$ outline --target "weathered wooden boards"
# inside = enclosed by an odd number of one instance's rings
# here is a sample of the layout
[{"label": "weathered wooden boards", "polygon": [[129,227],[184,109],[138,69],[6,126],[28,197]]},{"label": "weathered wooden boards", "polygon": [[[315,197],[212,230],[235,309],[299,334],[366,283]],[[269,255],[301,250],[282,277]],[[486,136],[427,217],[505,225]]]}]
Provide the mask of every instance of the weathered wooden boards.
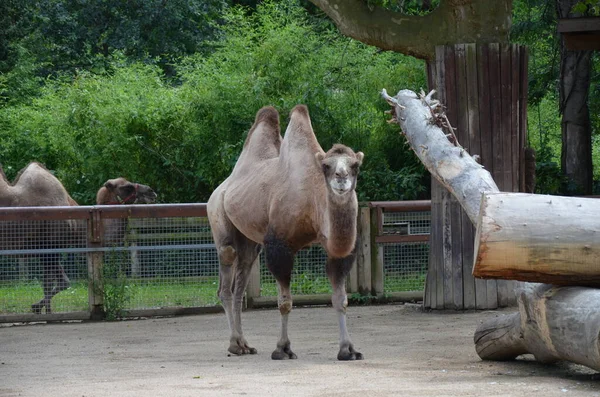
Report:
[{"label": "weathered wooden boards", "polygon": [[563,285],[600,286],[600,203],[597,199],[513,193],[484,193],[477,227],[475,261],[472,274],[477,277],[529,281]]},{"label": "weathered wooden boards", "polygon": [[544,284],[523,284],[524,288],[518,295],[519,312],[490,319],[479,326],[473,336],[477,353],[483,360],[511,360],[522,354],[532,353],[539,362],[549,363],[561,360],[571,361],[600,371],[600,311],[597,306],[600,301],[600,290],[595,288],[577,287],[556,287]]}]

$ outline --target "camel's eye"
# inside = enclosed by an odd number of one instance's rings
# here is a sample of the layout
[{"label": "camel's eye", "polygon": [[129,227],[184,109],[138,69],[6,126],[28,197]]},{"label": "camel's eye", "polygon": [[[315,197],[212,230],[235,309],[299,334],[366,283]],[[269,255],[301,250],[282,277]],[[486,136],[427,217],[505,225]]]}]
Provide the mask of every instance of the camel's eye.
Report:
[{"label": "camel's eye", "polygon": [[357,172],[359,168],[359,164],[357,163],[353,163],[351,166],[352,171]]},{"label": "camel's eye", "polygon": [[322,169],[324,173],[330,172],[329,171],[331,168],[332,167],[328,164],[324,163],[323,165],[322,163]]}]

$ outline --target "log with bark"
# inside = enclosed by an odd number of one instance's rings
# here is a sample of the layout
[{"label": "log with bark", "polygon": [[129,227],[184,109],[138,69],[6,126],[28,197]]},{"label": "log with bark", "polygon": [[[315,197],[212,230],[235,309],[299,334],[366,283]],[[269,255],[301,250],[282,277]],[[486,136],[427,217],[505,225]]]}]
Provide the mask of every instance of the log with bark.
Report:
[{"label": "log with bark", "polygon": [[[432,93],[418,95],[407,89],[392,98],[383,90],[382,95],[392,107],[392,122],[398,122],[411,147],[432,175],[455,196],[473,223],[477,224],[476,246],[477,250],[475,276],[497,277],[504,276],[526,281],[546,280],[555,283],[590,285],[600,278],[600,268],[592,263],[598,256],[598,238],[600,227],[592,199],[579,199],[563,197],[499,192],[490,174],[477,163],[458,143],[439,103],[432,99]],[[486,321],[475,332],[476,351],[484,360],[509,360],[526,353],[532,353],[541,362],[564,360],[582,364],[600,371],[599,339],[600,335],[600,312],[597,308],[600,298],[600,290],[581,286],[561,287],[544,284],[521,283],[518,295],[519,312]]]},{"label": "log with bark", "polygon": [[581,364],[600,371],[600,311],[597,306],[600,301],[600,290],[594,288],[578,287],[558,287],[545,284],[525,284],[518,296],[519,312],[501,316],[488,320],[480,325],[475,332],[474,340],[477,353],[484,360],[511,360],[522,354],[532,353],[536,359],[543,363],[550,363],[562,360]]},{"label": "log with bark", "polygon": [[475,260],[473,271],[474,277],[532,281],[563,285],[600,286],[600,208],[598,199],[511,193],[484,194],[477,226]]}]

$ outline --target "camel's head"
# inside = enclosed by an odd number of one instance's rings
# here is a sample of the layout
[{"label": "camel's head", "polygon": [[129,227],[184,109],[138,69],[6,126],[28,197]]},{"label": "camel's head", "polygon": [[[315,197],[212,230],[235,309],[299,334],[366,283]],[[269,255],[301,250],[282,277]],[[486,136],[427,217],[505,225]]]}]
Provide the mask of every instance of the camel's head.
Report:
[{"label": "camel's head", "polygon": [[111,205],[118,204],[132,204],[136,203],[145,204],[150,204],[155,202],[157,195],[149,186],[137,183],[133,183],[121,177],[119,178],[108,180],[98,192],[97,197],[97,204],[107,204]]},{"label": "camel's head", "polygon": [[355,152],[348,147],[340,144],[336,144],[326,153],[319,152],[315,154],[315,158],[325,177],[329,191],[336,196],[344,196],[354,191],[356,186],[356,182],[359,171],[364,155],[362,152]]}]

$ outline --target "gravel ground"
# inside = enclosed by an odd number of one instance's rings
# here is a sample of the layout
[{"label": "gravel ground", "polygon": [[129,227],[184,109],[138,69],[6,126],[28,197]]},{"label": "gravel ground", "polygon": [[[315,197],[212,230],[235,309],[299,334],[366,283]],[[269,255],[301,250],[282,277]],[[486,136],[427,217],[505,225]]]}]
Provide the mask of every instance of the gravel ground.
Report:
[{"label": "gravel ground", "polygon": [[74,322],[47,324],[5,325],[0,327],[0,396],[339,396],[585,396],[600,396],[600,375],[586,367],[567,363],[541,365],[527,355],[511,362],[482,362],[476,354],[473,342],[474,329],[484,319],[500,315],[509,311],[463,312],[423,312],[417,304],[349,307],[348,324],[356,349],[364,354],[366,360],[354,362],[336,361],[338,332],[336,315],[331,307],[295,308],[290,317],[290,339],[298,360],[276,361],[269,359],[279,333],[279,312],[275,309],[248,311],[243,314],[244,331],[250,345],[258,349],[257,355],[230,358],[226,351],[229,336],[225,314],[219,314],[95,323]]}]

